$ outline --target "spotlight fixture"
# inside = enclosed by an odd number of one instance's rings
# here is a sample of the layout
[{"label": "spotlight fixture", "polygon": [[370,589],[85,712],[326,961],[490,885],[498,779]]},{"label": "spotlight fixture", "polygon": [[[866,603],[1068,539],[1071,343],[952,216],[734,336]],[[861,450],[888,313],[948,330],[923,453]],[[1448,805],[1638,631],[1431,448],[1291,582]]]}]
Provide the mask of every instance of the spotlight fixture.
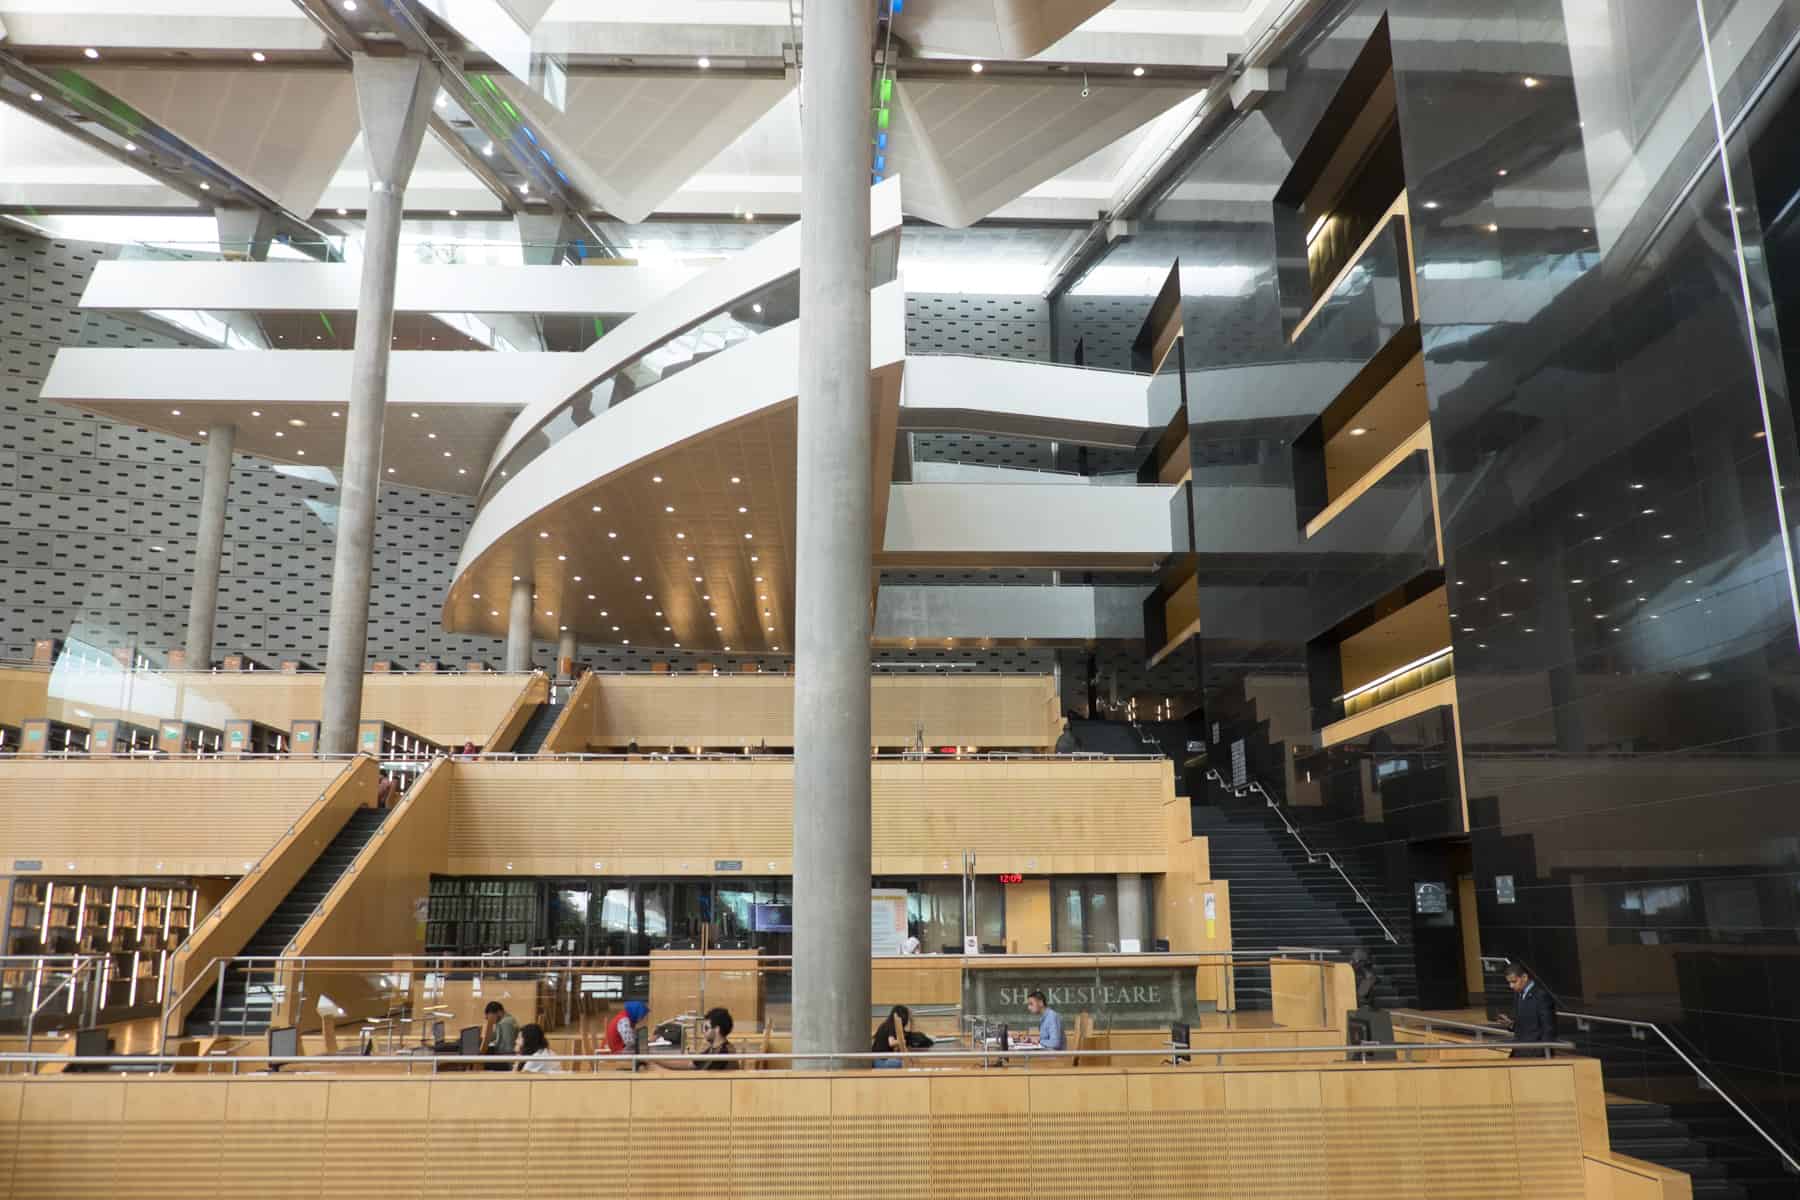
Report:
[{"label": "spotlight fixture", "polygon": [[493,157],[495,150],[494,142],[489,141],[483,147],[481,153],[486,157]]},{"label": "spotlight fixture", "polygon": [[1522,79],[1523,86],[1527,88],[1536,88],[1541,82],[1535,77],[1527,76]]},{"label": "spotlight fixture", "polygon": [[251,57],[254,62],[261,63],[266,62],[266,54],[260,50],[252,52]]},{"label": "spotlight fixture", "polygon": [[30,93],[30,100],[35,103],[41,103],[44,98],[41,93],[34,91]]},{"label": "spotlight fixture", "polygon": [[210,182],[202,181],[199,186],[202,191],[210,191],[211,187]]},{"label": "spotlight fixture", "polygon": [[660,475],[652,475],[652,482],[659,484],[663,482],[663,477]]},{"label": "spotlight fixture", "polygon": [[980,62],[975,62],[970,64],[970,71],[975,74],[979,74],[983,72],[984,68],[984,64]]},{"label": "spotlight fixture", "polygon": [[1349,430],[1350,436],[1360,437],[1365,435],[1370,431],[1365,427],[1355,427]]},{"label": "spotlight fixture", "polygon": [[128,140],[123,147],[129,152],[136,152],[138,149],[137,143]]},{"label": "spotlight fixture", "polygon": [[711,65],[710,57],[705,56],[700,56],[697,60],[697,66],[701,69],[709,69]]},{"label": "spotlight fixture", "polygon": [[1132,74],[1135,77],[1140,77],[1144,76],[1146,72],[1144,66],[1133,67]]},{"label": "spotlight fixture", "polygon": [[339,206],[336,210],[336,214],[341,217],[347,216],[348,208]]},{"label": "spotlight fixture", "polygon": [[452,218],[457,218],[459,215],[459,210],[453,208],[448,211],[448,216]]},{"label": "spotlight fixture", "polygon": [[96,48],[88,47],[83,52],[85,57],[91,60],[99,59],[100,53]]}]

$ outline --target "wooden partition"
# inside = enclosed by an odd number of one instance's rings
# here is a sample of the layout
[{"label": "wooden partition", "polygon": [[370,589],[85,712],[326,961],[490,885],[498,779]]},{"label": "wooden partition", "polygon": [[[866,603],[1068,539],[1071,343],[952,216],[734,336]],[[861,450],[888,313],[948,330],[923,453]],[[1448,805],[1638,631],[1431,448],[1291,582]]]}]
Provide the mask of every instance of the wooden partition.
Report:
[{"label": "wooden partition", "polygon": [[625,1198],[987,1198],[1000,1195],[1190,1199],[1199,1196],[1298,1198],[1637,1200],[1617,1187],[1596,1076],[1565,1058],[1460,1066],[1377,1064],[932,1072],[488,1074],[400,1077],[313,1073],[325,1064],[295,1063],[276,1077],[59,1075],[0,1079],[0,1163],[17,1195],[544,1197],[605,1194]]},{"label": "wooden partition", "polygon": [[[133,672],[75,668],[57,672],[8,668],[0,671],[0,724],[19,724],[5,715],[16,707],[27,717],[48,717],[86,726],[93,720],[116,718],[152,726],[166,718],[219,728],[229,719],[250,719],[285,730],[297,721],[317,719],[321,715],[323,675],[270,672]],[[465,741],[484,742],[514,704],[531,677],[512,674],[478,673],[460,675],[371,673],[364,678],[363,716],[396,725],[440,745],[459,746]]]},{"label": "wooden partition", "polygon": [[342,761],[157,761],[112,759],[18,760],[0,765],[0,862],[39,861],[45,871],[62,874],[167,876],[240,875],[250,868],[345,769]]},{"label": "wooden partition", "polygon": [[[792,874],[792,762],[766,759],[737,762],[454,762],[447,874],[709,875],[720,860],[738,863],[737,872]],[[984,872],[1061,873],[1164,872],[1168,861],[1164,807],[1174,799],[1170,763],[1069,761],[878,761],[873,767],[874,870],[880,874],[959,874],[963,849],[978,851]]]},{"label": "wooden partition", "polygon": [[[422,908],[429,896],[431,874],[444,870],[446,821],[449,806],[451,760],[439,759],[417,780],[308,921],[296,933],[286,952],[294,956],[407,955],[424,953],[425,923]],[[316,1001],[321,994],[327,995],[352,1018],[380,1015],[387,995],[370,973],[316,973],[288,978],[273,1024],[316,1027]]]},{"label": "wooden partition", "polygon": [[[602,676],[596,680],[593,703],[570,717],[571,736],[579,735],[583,747],[614,748],[634,743],[644,750],[675,747],[790,747],[794,744],[792,676],[766,674],[729,676],[667,674],[642,676]],[[922,734],[925,745],[1050,749],[1061,731],[1052,676],[974,675],[953,677],[930,675],[918,677],[877,676],[871,680],[872,746],[909,748]]]},{"label": "wooden partition", "polygon": [[[344,826],[354,810],[375,802],[379,772],[374,759],[359,757],[347,763],[318,764],[338,771],[331,783],[247,871],[169,961],[170,1027],[179,1026],[198,995],[179,1005],[174,1002],[194,979],[209,969],[214,960],[237,955]],[[277,764],[237,764],[236,771],[251,765],[267,768]]]}]

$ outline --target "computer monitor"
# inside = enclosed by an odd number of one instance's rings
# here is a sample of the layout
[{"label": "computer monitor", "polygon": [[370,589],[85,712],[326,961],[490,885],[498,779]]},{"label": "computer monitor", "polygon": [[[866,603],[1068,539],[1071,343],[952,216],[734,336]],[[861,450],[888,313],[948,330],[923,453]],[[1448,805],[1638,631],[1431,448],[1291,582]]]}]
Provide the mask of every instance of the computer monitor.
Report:
[{"label": "computer monitor", "polygon": [[[1391,1015],[1384,1011],[1373,1009],[1358,1009],[1347,1012],[1346,1029],[1348,1043],[1353,1046],[1369,1043],[1382,1044],[1391,1044],[1395,1041]],[[1382,1051],[1353,1051],[1348,1054],[1349,1061],[1397,1060],[1397,1052],[1392,1050]]]},{"label": "computer monitor", "polygon": [[[1170,1042],[1173,1048],[1191,1048],[1191,1029],[1189,1024],[1184,1022],[1172,1022],[1170,1029]],[[1179,1055],[1174,1055],[1171,1061],[1173,1065],[1179,1065],[1190,1061],[1189,1056]]]},{"label": "computer monitor", "polygon": [[482,1052],[481,1038],[482,1026],[470,1026],[462,1029],[459,1036],[459,1054],[470,1056],[478,1055]]},{"label": "computer monitor", "polygon": [[278,1070],[282,1064],[280,1060],[300,1057],[298,1027],[275,1027],[268,1030],[269,1053],[271,1060],[269,1066],[271,1071]]},{"label": "computer monitor", "polygon": [[432,1028],[432,1038],[433,1044],[440,1044],[444,1041],[446,1032],[446,1025],[444,1021],[438,1020],[433,1023]]},{"label": "computer monitor", "polygon": [[1003,1023],[998,1026],[998,1043],[1000,1051],[1006,1051],[1010,1049],[1010,1035],[1008,1026]]}]

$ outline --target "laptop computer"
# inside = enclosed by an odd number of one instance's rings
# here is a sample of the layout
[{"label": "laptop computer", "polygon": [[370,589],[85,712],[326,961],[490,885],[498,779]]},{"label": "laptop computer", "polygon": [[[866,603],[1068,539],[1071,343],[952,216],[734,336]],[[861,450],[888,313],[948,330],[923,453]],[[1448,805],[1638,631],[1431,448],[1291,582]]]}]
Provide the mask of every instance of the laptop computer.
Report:
[{"label": "laptop computer", "polygon": [[446,1040],[446,1023],[440,1019],[432,1023],[430,1045],[435,1053],[457,1053],[461,1051],[461,1039],[454,1041]]}]

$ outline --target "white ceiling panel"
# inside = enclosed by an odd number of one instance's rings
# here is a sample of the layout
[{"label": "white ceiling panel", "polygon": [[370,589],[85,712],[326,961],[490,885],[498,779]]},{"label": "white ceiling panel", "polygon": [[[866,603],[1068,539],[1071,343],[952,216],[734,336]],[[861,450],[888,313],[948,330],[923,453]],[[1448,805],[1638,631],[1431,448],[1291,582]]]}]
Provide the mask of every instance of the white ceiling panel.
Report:
[{"label": "white ceiling panel", "polygon": [[0,204],[46,208],[82,206],[192,206],[190,199],[105,154],[16,109],[0,105]]},{"label": "white ceiling panel", "polygon": [[1194,95],[1193,89],[1095,84],[1084,98],[1081,87],[1064,80],[1048,83],[1003,79],[985,80],[899,81],[891,124],[888,157],[891,172],[903,177],[905,211],[951,227],[966,227],[1106,147]]},{"label": "white ceiling panel", "polygon": [[359,128],[352,77],[348,72],[269,69],[167,69],[97,67],[82,71],[89,80],[213,157],[226,169],[251,183],[286,209],[302,216],[312,213],[357,135]]},{"label": "white ceiling panel", "polygon": [[1024,59],[1036,55],[1109,5],[1110,0],[910,0],[895,21],[895,32],[921,52],[961,55],[982,58]]},{"label": "white ceiling panel", "polygon": [[579,187],[619,219],[636,222],[647,218],[696,173],[767,115],[793,88],[791,80],[701,75],[689,76],[580,76],[569,79],[564,112],[558,112],[542,99],[511,80],[497,80],[510,99],[536,121],[562,160],[558,163]]}]

